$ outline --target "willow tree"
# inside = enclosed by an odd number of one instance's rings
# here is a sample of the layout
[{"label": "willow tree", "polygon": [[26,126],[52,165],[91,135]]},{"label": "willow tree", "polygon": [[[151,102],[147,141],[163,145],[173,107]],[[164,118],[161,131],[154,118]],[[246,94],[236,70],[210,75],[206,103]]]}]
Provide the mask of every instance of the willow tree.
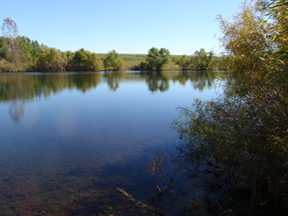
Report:
[{"label": "willow tree", "polygon": [[[182,116],[174,122],[175,126],[181,137],[186,138],[189,144],[181,146],[178,156],[184,165],[197,163],[206,169],[215,172],[219,182],[225,183],[226,191],[229,191],[229,187],[240,190],[245,189],[250,196],[250,213],[266,206],[277,211],[285,210],[286,199],[284,195],[288,193],[287,163],[288,159],[287,145],[288,139],[288,101],[286,96],[283,92],[283,82],[287,84],[287,75],[281,77],[285,80],[276,79],[276,74],[283,74],[285,69],[287,37],[284,31],[278,32],[286,28],[278,13],[268,22],[266,14],[271,12],[273,8],[262,10],[253,6],[245,6],[242,12],[238,13],[231,21],[219,17],[223,35],[221,41],[229,60],[230,71],[225,74],[227,79],[226,86],[226,95],[208,102],[196,100],[193,109],[182,108],[181,112]],[[287,14],[287,4],[279,6],[282,12]],[[274,77],[269,78],[268,74],[275,74]],[[277,1],[283,3],[287,1]],[[284,39],[279,39],[279,35]]]}]

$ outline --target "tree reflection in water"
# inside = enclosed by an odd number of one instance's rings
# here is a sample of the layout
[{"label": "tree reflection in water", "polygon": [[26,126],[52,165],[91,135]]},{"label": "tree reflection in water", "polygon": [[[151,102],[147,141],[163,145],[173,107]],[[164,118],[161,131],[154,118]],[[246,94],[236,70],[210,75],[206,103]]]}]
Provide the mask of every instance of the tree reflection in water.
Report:
[{"label": "tree reflection in water", "polygon": [[154,92],[158,91],[163,92],[167,91],[171,84],[170,80],[174,83],[178,82],[182,85],[186,85],[187,81],[190,81],[194,89],[197,89],[201,91],[207,87],[210,87],[217,76],[217,72],[209,71],[155,71],[153,72],[111,72],[99,73],[95,72],[87,73],[51,73],[37,74],[39,73],[31,74],[2,74],[0,77],[0,102],[9,102],[10,104],[9,112],[13,121],[17,122],[20,121],[24,114],[24,105],[27,101],[42,97],[47,98],[53,93],[55,94],[64,90],[65,89],[76,89],[84,93],[92,89],[97,87],[100,82],[107,82],[108,88],[115,92],[120,88],[120,83],[125,80],[138,81],[144,80],[148,86],[149,91]]},{"label": "tree reflection in water", "polygon": [[9,113],[11,117],[14,122],[19,122],[23,116],[24,114],[24,106],[25,102],[24,101],[20,99],[20,100],[17,99],[15,100],[10,101],[9,112]]}]

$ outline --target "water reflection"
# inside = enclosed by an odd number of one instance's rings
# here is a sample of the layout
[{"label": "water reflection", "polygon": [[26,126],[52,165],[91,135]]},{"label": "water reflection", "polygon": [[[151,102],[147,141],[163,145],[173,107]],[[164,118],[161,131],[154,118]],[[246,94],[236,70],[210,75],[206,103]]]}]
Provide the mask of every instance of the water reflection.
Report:
[{"label": "water reflection", "polygon": [[160,71],[152,71],[154,72],[146,73],[145,74],[145,79],[147,84],[150,91],[154,92],[159,90],[161,92],[167,91],[169,88],[169,76]]},{"label": "water reflection", "polygon": [[[85,93],[85,92],[97,87],[97,86],[101,81],[101,74],[97,73],[87,74],[76,73],[78,74],[76,74],[72,76],[65,76],[68,80],[68,85],[70,89],[72,88],[76,88],[76,89]],[[66,86],[61,87],[64,88],[66,88]]]},{"label": "water reflection", "polygon": [[16,99],[14,101],[13,99],[10,103],[9,109],[9,113],[11,117],[14,122],[19,122],[23,116],[24,114],[24,108],[25,100],[24,102],[21,98],[20,100]]},{"label": "water reflection", "polygon": [[190,80],[194,89],[199,89],[197,90],[203,91],[207,86],[210,87],[212,86],[213,82],[216,78],[218,74],[219,73],[208,71],[204,71],[200,73],[195,71],[192,72],[182,71],[178,73],[180,74],[172,79],[174,80],[172,81],[177,82],[177,80],[180,84],[185,85],[188,80]]},{"label": "water reflection", "polygon": [[[206,87],[210,87],[217,76],[217,73],[212,71],[194,72],[181,71],[173,72],[158,72],[153,72],[130,73],[120,72],[90,73],[58,74],[60,73],[50,74],[4,74],[0,74],[0,101],[6,101],[16,99],[26,100],[44,96],[45,97],[49,97],[53,93],[61,92],[65,89],[76,89],[85,93],[85,92],[97,87],[100,82],[107,82],[108,88],[113,91],[115,91],[120,88],[121,81],[130,80],[134,81],[145,80],[148,86],[149,91],[153,92],[158,91],[163,92],[169,90],[169,81],[178,82],[183,85],[185,85],[189,79],[191,81],[194,89],[198,89],[201,91]],[[101,79],[106,77],[106,80]]]},{"label": "water reflection", "polygon": [[170,86],[170,81],[177,82],[184,86],[186,85],[187,81],[191,81],[193,88],[202,91],[207,87],[210,87],[217,76],[217,72],[207,71],[200,72],[190,71],[180,71],[174,72],[164,71],[158,72],[133,72],[132,73],[118,72],[90,73],[79,73],[61,74],[57,73],[51,74],[4,74],[0,75],[0,101],[10,101],[10,105],[9,112],[13,121],[18,122],[20,121],[24,114],[24,105],[26,100],[34,99],[43,97],[45,98],[49,97],[52,93],[55,94],[64,90],[65,89],[76,89],[84,93],[92,89],[94,89],[101,83],[107,83],[109,90],[116,91],[120,88],[120,83],[127,80],[134,81],[145,81],[148,86],[148,90],[152,92],[158,92],[156,91],[164,92],[168,90]]},{"label": "water reflection", "polygon": [[111,72],[107,72],[109,73],[105,72],[104,75],[104,77],[107,78],[107,83],[110,90],[115,91],[119,88],[119,82],[121,78],[125,78],[125,73],[121,72],[123,73],[114,72],[115,71]]},{"label": "water reflection", "polygon": [[148,163],[150,155],[157,151],[168,152],[175,147],[179,141],[177,136],[170,129],[171,122],[178,116],[176,108],[184,103],[190,104],[189,97],[205,97],[209,99],[213,93],[209,88],[216,76],[211,72],[172,72],[167,71],[155,73],[124,72],[80,73],[50,73],[0,74],[0,135],[0,206],[1,215],[95,215],[121,215],[116,212],[122,209],[123,200],[115,187],[124,188],[137,199],[141,199],[147,195],[149,191],[147,187],[149,181],[144,164]]}]

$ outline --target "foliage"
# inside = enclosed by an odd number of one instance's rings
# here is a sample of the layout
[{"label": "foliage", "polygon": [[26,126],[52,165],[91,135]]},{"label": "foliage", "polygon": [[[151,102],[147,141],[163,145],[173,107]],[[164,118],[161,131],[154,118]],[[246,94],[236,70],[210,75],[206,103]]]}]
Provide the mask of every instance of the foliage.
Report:
[{"label": "foliage", "polygon": [[65,54],[67,54],[66,57],[69,58],[70,58],[70,63],[72,66],[73,70],[80,71],[96,71],[101,69],[101,67],[102,67],[100,58],[94,53],[87,51],[82,48],[74,53],[72,58],[69,56],[73,55],[69,52]]},{"label": "foliage", "polygon": [[7,56],[7,51],[8,47],[6,38],[3,36],[1,36],[0,39],[0,58],[6,59],[7,58],[6,54]]},{"label": "foliage", "polygon": [[214,53],[211,51],[207,53],[205,50],[206,49],[200,49],[199,51],[195,51],[194,54],[191,59],[190,67],[194,69],[204,70],[209,69],[213,68],[212,67],[213,62],[214,58]]},{"label": "foliage", "polygon": [[162,48],[160,50],[156,49],[158,48],[152,47],[148,52],[146,59],[145,69],[152,70],[158,70],[156,71],[162,70],[164,65],[167,64],[170,60],[170,53],[168,49]]},{"label": "foliage", "polygon": [[193,55],[192,55],[189,60],[186,55],[183,55],[177,58],[173,57],[173,62],[175,62],[175,64],[179,65],[182,70],[193,69],[199,70],[216,69],[225,69],[224,62],[223,63],[224,59],[222,56],[215,56],[215,55],[212,51],[208,52],[205,51],[205,49],[200,49],[199,51],[195,51]]},{"label": "foliage", "polygon": [[1,59],[0,57],[0,72],[12,72],[14,69],[14,65],[6,60],[5,59]]},{"label": "foliage", "polygon": [[36,64],[36,68],[41,71],[64,71],[65,69],[65,60],[63,60],[62,52],[59,50],[54,49],[56,48],[50,48],[46,46],[42,45],[41,44],[42,51],[40,52],[38,60]]},{"label": "foliage", "polygon": [[183,55],[177,58],[174,57],[173,60],[174,63],[175,61],[175,64],[179,65],[182,70],[187,70],[190,64],[190,62],[186,55]]},{"label": "foliage", "polygon": [[111,69],[109,70],[117,71],[115,70],[121,71],[125,69],[125,63],[123,59],[119,57],[119,55],[115,50],[111,50],[113,51],[108,52],[107,57],[103,59],[103,63],[105,70],[105,71]]},{"label": "foliage", "polygon": [[[287,77],[285,71],[286,64],[282,64],[283,58],[283,50],[287,50],[285,34],[282,30],[285,23],[274,17],[269,23],[261,10],[250,6],[245,6],[242,12],[236,15],[231,22],[219,17],[223,34],[222,42],[227,52],[230,71],[224,74],[227,79],[226,94],[213,101],[203,102],[197,99],[191,109],[184,108],[180,110],[181,115],[178,120],[174,121],[174,125],[181,138],[185,138],[189,143],[179,147],[179,152],[175,157],[177,161],[181,161],[181,166],[193,165],[203,167],[219,167],[219,169],[214,169],[214,173],[222,178],[222,183],[226,179],[229,184],[222,184],[222,193],[230,188],[239,189],[246,189],[250,191],[251,203],[250,207],[252,212],[267,206],[278,211],[285,209],[286,197],[288,192],[287,181],[287,168],[284,164],[288,161],[287,144],[288,138],[287,134],[288,128],[288,103],[283,83],[287,83]],[[266,74],[278,74],[269,79]],[[277,37],[281,34],[277,31],[282,31],[282,40]],[[282,80],[275,78],[283,73]],[[224,169],[226,174],[219,172],[220,168]],[[274,16],[269,8],[268,12]]]},{"label": "foliage", "polygon": [[51,48],[42,44],[40,45],[36,40],[34,41],[25,36],[20,37],[18,34],[18,28],[15,22],[9,18],[5,18],[3,23],[2,30],[3,36],[0,37],[0,58],[4,60],[0,60],[0,70],[12,72],[13,71],[64,71],[68,70],[81,71],[94,71],[101,70],[102,66],[102,63],[99,57],[94,53],[81,49],[74,53],[70,51],[64,52],[54,48]]},{"label": "foliage", "polygon": [[274,33],[275,34],[271,35],[273,41],[276,42],[275,48],[276,50],[273,55],[266,58],[261,58],[270,70],[267,76],[276,82],[286,96],[288,92],[288,85],[286,81],[288,78],[287,72],[288,58],[288,39],[287,41],[288,35],[288,11],[287,13],[288,1],[286,0],[263,0],[259,2],[260,8],[265,11],[270,18],[271,27]]}]

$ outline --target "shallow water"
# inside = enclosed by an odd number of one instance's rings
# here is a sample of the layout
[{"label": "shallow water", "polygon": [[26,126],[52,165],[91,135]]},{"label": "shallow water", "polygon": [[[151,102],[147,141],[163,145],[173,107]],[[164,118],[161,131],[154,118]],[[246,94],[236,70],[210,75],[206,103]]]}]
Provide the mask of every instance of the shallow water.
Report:
[{"label": "shallow water", "polygon": [[221,89],[214,88],[213,83],[217,82],[216,74],[212,72],[197,72],[168,71],[164,72],[132,72],[34,73],[0,74],[0,208],[1,215],[116,215],[120,212],[125,210],[126,201],[116,187],[123,188],[136,198],[144,201],[150,192],[151,180],[146,171],[150,157],[156,152],[167,154],[174,150],[179,141],[174,131],[170,129],[171,123],[178,115],[177,108],[183,106],[190,106],[193,98],[210,99]]}]

